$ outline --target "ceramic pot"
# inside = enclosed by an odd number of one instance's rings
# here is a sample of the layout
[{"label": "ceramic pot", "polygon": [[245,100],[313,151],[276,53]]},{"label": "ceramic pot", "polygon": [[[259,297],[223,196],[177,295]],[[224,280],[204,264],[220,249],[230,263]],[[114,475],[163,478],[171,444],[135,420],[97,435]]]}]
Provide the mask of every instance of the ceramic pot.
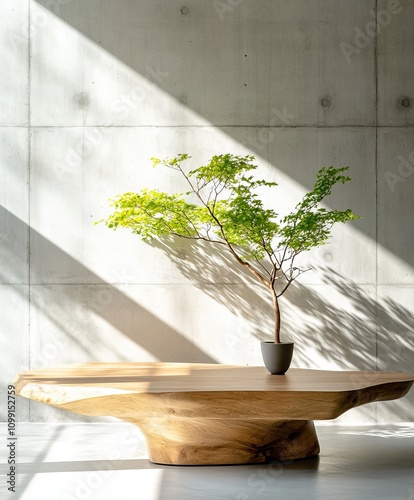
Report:
[{"label": "ceramic pot", "polygon": [[293,342],[276,343],[272,342],[261,342],[261,348],[263,360],[266,368],[272,374],[283,375],[289,368],[292,358],[294,346]]}]

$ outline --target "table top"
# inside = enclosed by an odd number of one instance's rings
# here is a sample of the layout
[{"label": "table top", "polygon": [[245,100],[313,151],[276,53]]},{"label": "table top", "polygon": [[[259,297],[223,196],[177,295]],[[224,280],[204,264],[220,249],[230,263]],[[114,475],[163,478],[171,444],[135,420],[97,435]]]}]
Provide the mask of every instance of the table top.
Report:
[{"label": "table top", "polygon": [[60,366],[20,373],[15,382],[16,392],[22,394],[25,386],[67,386],[79,389],[90,388],[141,393],[228,391],[305,392],[332,392],[353,391],[375,386],[400,382],[414,382],[414,375],[401,373],[358,371],[329,371],[291,368],[285,375],[270,375],[264,367],[214,364],[149,362],[143,363],[124,363],[86,363]]},{"label": "table top", "polygon": [[15,382],[16,394],[80,414],[101,416],[108,415],[135,422],[139,419],[170,418],[218,418],[232,419],[259,418],[278,420],[306,420],[335,418],[349,409],[366,403],[396,399],[404,396],[413,385],[414,376],[409,374],[354,371],[324,371],[291,368],[285,375],[270,375],[264,367],[250,366],[235,366],[215,364],[165,363],[85,363],[31,371],[19,374]]}]

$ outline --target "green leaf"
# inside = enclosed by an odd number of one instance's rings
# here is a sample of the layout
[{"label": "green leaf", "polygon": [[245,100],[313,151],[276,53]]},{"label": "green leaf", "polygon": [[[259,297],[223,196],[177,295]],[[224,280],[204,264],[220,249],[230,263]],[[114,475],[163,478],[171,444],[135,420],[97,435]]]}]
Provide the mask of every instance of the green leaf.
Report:
[{"label": "green leaf", "polygon": [[292,250],[297,253],[325,244],[328,240],[332,226],[338,222],[344,222],[361,218],[348,209],[343,211],[335,210],[328,210],[320,207],[320,203],[332,192],[332,188],[335,184],[340,183],[344,184],[352,179],[341,174],[349,169],[348,167],[335,168],[331,166],[320,169],[316,177],[316,181],[312,190],[304,196],[300,203],[296,206],[295,211],[285,217],[284,218],[280,229],[281,245]]}]

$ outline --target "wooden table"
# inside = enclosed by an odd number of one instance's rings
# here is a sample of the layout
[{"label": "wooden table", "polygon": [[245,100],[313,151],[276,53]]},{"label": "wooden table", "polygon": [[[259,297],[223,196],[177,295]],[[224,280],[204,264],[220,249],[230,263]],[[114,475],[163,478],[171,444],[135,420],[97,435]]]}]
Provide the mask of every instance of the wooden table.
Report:
[{"label": "wooden table", "polygon": [[405,395],[413,385],[414,376],[401,373],[322,371],[291,368],[286,375],[271,375],[262,367],[209,364],[153,363],[88,363],[31,371],[20,374],[15,382],[16,394],[80,414],[98,416],[113,416],[139,426],[146,436],[150,459],[154,463],[181,465],[262,463],[274,460],[286,460],[310,457],[318,454],[320,450],[313,420],[333,419],[350,409],[370,402],[396,399]]}]

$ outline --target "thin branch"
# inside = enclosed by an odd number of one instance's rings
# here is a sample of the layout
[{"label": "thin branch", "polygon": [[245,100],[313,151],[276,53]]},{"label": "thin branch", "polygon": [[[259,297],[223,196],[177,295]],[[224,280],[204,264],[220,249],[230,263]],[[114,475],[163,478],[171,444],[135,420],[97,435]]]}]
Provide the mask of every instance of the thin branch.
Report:
[{"label": "thin branch", "polygon": [[270,252],[267,246],[263,236],[262,237],[262,246],[267,256],[273,267],[276,267],[277,260],[276,262],[273,261],[274,253]]},{"label": "thin branch", "polygon": [[297,268],[297,272],[296,276],[293,276],[293,272],[292,274],[288,279],[286,276],[287,282],[285,286],[279,294],[277,294],[278,299],[281,295],[283,295],[287,289],[291,284],[294,281],[302,274],[309,271],[310,269],[311,268],[305,269],[301,269]]},{"label": "thin branch", "polygon": [[276,294],[277,298],[278,298],[283,295],[294,279],[290,278],[291,279],[288,279],[286,284],[285,286],[280,293]]},{"label": "thin branch", "polygon": [[180,171],[189,184],[192,190],[196,195],[199,199],[203,205],[209,212],[211,216],[218,226],[222,237],[229,250],[236,260],[240,264],[244,266],[261,282],[266,286],[269,287],[269,283],[259,272],[254,269],[249,262],[243,260],[238,254],[231,243],[227,239],[224,229],[221,223],[217,217],[198,192],[195,190],[193,185],[188,177],[181,168],[179,165]]},{"label": "thin branch", "polygon": [[264,265],[259,258],[254,258],[255,262],[262,268],[269,277],[270,279],[272,278],[272,274]]}]

